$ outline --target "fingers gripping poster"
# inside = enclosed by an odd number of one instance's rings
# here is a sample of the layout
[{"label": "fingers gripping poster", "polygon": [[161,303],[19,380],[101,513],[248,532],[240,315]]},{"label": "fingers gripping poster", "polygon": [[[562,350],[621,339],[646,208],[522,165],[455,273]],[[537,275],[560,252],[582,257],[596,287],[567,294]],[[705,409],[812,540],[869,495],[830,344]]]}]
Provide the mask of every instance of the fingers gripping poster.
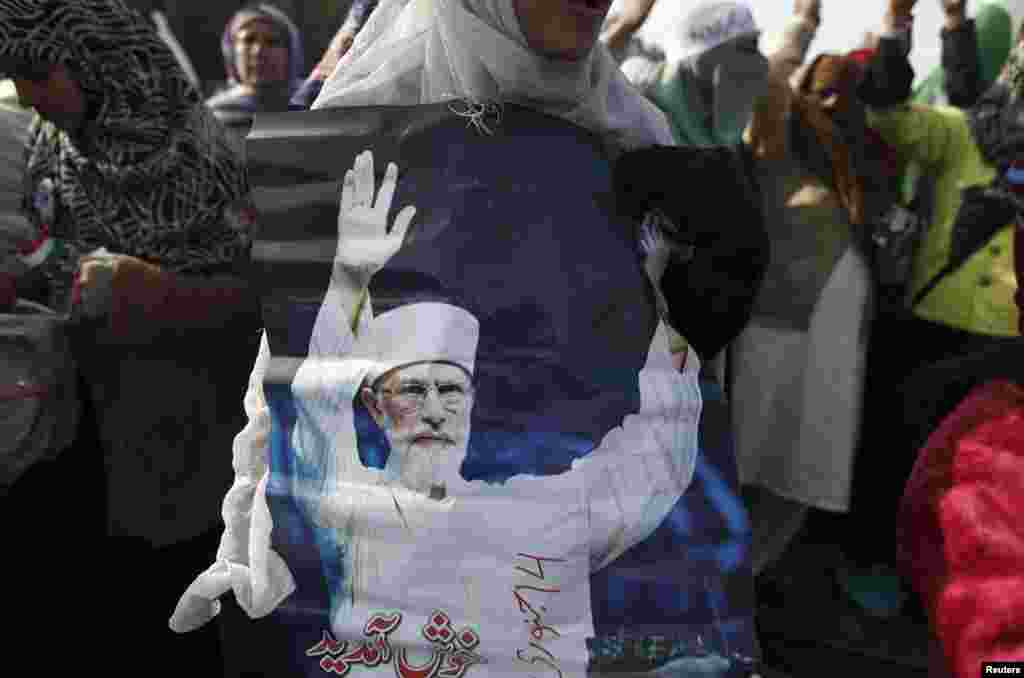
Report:
[{"label": "fingers gripping poster", "polygon": [[609,162],[599,141],[570,123],[514,107],[476,107],[455,102],[429,106],[329,110],[260,117],[247,144],[261,220],[252,258],[272,358],[263,386],[272,419],[267,500],[273,524],[271,543],[295,579],[295,589],[273,614],[290,627],[292,662],[298,674],[441,678],[527,676],[563,678],[624,669],[681,675],[745,675],[754,662],[749,532],[737,495],[730,450],[703,450],[702,399],[694,355],[681,372],[674,367],[638,246],[637,225],[617,215]]}]

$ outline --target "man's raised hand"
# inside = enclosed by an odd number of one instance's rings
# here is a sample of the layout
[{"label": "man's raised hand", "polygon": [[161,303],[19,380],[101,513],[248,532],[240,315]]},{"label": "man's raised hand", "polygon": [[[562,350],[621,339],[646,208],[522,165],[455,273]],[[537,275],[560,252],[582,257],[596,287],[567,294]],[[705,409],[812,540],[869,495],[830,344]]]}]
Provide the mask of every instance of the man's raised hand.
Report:
[{"label": "man's raised hand", "polygon": [[398,169],[394,163],[389,163],[379,190],[375,193],[374,161],[372,152],[367,150],[356,157],[352,168],[345,173],[338,220],[338,245],[334,264],[361,288],[367,286],[372,278],[401,247],[416,210],[415,206],[407,206],[396,215],[392,228],[388,229],[388,216],[397,185]]}]

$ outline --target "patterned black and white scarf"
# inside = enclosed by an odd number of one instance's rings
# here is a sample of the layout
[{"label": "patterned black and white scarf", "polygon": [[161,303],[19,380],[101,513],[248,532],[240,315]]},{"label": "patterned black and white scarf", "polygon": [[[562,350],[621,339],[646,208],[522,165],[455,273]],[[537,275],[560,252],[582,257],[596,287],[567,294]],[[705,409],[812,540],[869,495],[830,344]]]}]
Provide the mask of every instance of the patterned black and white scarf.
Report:
[{"label": "patterned black and white scarf", "polygon": [[1024,43],[1018,43],[1011,52],[1002,72],[996,81],[970,109],[968,116],[973,136],[987,162],[997,167],[1001,172],[1024,157]]},{"label": "patterned black and white scarf", "polygon": [[230,148],[223,129],[205,108],[199,92],[192,86],[170,51],[143,17],[118,0],[0,0],[0,62],[17,62],[37,68],[62,63],[82,89],[88,106],[85,124],[70,134],[37,117],[33,124],[28,145],[26,207],[31,218],[61,240],[64,246],[53,273],[67,273],[76,267],[78,257],[100,247],[146,260],[177,273],[201,273],[225,269],[246,253],[251,215],[247,177],[243,164]]}]

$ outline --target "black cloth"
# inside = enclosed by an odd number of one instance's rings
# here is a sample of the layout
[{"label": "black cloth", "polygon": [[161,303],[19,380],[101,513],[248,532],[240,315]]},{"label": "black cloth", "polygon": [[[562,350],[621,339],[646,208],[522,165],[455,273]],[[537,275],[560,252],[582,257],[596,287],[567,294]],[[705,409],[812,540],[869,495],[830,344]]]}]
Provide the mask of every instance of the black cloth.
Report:
[{"label": "black cloth", "polygon": [[[5,531],[3,564],[0,568],[4,580],[13,584],[5,596],[5,610],[12,622],[5,632],[5,645],[14,657],[40,663],[42,674],[57,673],[56,664],[70,660],[81,666],[102,666],[116,675],[134,675],[142,667],[159,668],[160,675],[192,675],[216,678],[220,673],[219,641],[214,625],[185,636],[172,633],[166,624],[180,595],[194,577],[214,559],[221,530],[212,529],[192,539],[156,550],[142,540],[108,538],[106,522],[104,458],[92,403],[86,397],[75,444],[55,459],[30,468],[0,501]],[[79,390],[86,394],[84,382]]]},{"label": "black cloth", "polygon": [[[844,521],[840,542],[847,557],[864,566],[879,562],[895,563],[895,517],[904,488],[920,448],[922,430],[929,419],[947,403],[956,404],[951,395],[937,391],[934,377],[923,376],[936,365],[962,364],[965,368],[976,364],[965,357],[992,351],[1002,351],[1020,343],[1019,339],[975,334],[923,320],[907,312],[895,312],[877,316],[872,329],[872,342],[868,357],[864,399],[864,414],[860,448],[855,465],[851,511]],[[969,375],[963,374],[965,384],[970,381]],[[948,374],[950,369],[946,367],[941,371]]]},{"label": "black cloth", "polygon": [[158,548],[185,541],[219,525],[221,504],[233,477],[230,459],[233,438],[247,423],[241,401],[259,342],[259,316],[250,312],[219,328],[166,333],[145,344],[106,343],[102,333],[83,325],[72,332],[73,353],[94,404],[94,414],[106,470],[107,530],[111,536],[144,538]]},{"label": "black cloth", "polygon": [[965,109],[971,107],[983,93],[983,88],[978,43],[974,20],[970,19],[953,30],[943,28],[940,35],[941,41],[941,63],[943,71],[943,85],[950,105]]},{"label": "black cloth", "polygon": [[1007,85],[998,80],[980,98],[969,113],[969,120],[973,136],[987,163],[1003,170],[1024,154],[1024,97],[1015,97]]},{"label": "black cloth", "polygon": [[669,323],[685,338],[703,361],[713,358],[739,334],[747,324],[769,260],[770,242],[764,220],[760,192],[752,170],[752,159],[745,147],[656,147],[628,152],[620,157],[615,167],[614,180],[621,210],[639,220],[648,209],[660,208],[677,226],[683,239],[695,248],[693,258],[688,261],[673,259],[662,278],[661,287],[668,306]]},{"label": "black cloth", "polygon": [[915,74],[908,57],[906,49],[902,41],[897,39],[881,38],[877,49],[867,64],[857,87],[857,96],[864,104],[877,108],[888,108],[904,102],[910,98]]},{"label": "black cloth", "polygon": [[1009,338],[985,345],[964,355],[943,360],[918,370],[908,378],[904,408],[909,437],[912,442],[913,449],[921,449],[931,434],[948,414],[976,387],[996,379],[1008,379],[1024,386],[1024,338]]}]

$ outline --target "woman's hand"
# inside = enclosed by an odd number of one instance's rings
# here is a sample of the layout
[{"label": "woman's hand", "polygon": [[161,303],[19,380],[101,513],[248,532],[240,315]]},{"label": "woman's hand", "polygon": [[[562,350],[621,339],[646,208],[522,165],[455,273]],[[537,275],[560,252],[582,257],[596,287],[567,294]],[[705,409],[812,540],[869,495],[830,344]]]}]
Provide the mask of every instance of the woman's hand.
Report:
[{"label": "woman's hand", "polygon": [[352,169],[345,173],[338,222],[338,246],[335,258],[335,268],[344,274],[360,290],[367,287],[373,275],[383,267],[402,246],[409,226],[416,213],[415,206],[407,206],[398,213],[389,231],[387,221],[397,183],[398,167],[393,163],[389,164],[375,201],[374,196],[375,180],[373,154],[368,150],[357,156]]},{"label": "woman's hand", "polygon": [[945,16],[945,28],[948,30],[955,30],[967,22],[966,9],[966,0],[939,0]]},{"label": "woman's hand", "polygon": [[966,13],[966,0],[940,0],[940,4],[942,7],[943,11],[947,16],[951,14],[957,14],[962,15]]},{"label": "woman's hand", "polygon": [[646,20],[654,4],[654,0],[623,0],[621,12],[611,17],[601,39],[611,50],[621,49]]},{"label": "woman's hand", "polygon": [[351,48],[354,43],[355,33],[348,29],[342,28],[335,35],[315,69],[322,79],[326,79],[330,77],[339,62]]},{"label": "woman's hand", "polygon": [[692,250],[674,242],[667,233],[677,233],[678,229],[661,210],[654,209],[648,212],[641,224],[638,235],[640,249],[644,256],[644,269],[655,288],[660,291],[660,283],[665,271],[673,257],[686,261],[692,256]]},{"label": "woman's hand", "polygon": [[182,332],[213,329],[221,332],[226,324],[252,317],[257,310],[256,298],[244,280],[231,276],[191,276],[172,273],[155,264],[131,256],[99,250],[81,258],[75,285],[73,314],[96,320],[103,319],[106,330],[101,340],[119,343],[147,343],[170,332],[175,338]]},{"label": "woman's hand", "polygon": [[136,260],[131,257],[112,254],[102,248],[81,258],[74,282],[72,297],[72,305],[78,315],[89,318],[98,318],[107,316],[113,312],[115,292],[114,286],[116,274],[119,268],[125,265],[131,266]]},{"label": "woman's hand", "polygon": [[888,5],[883,21],[883,28],[886,33],[895,33],[908,29],[912,26],[913,18],[913,11],[917,0],[889,0]]},{"label": "woman's hand", "polygon": [[815,25],[819,25],[821,21],[821,0],[796,0],[794,7],[794,15],[799,18],[807,20]]}]

